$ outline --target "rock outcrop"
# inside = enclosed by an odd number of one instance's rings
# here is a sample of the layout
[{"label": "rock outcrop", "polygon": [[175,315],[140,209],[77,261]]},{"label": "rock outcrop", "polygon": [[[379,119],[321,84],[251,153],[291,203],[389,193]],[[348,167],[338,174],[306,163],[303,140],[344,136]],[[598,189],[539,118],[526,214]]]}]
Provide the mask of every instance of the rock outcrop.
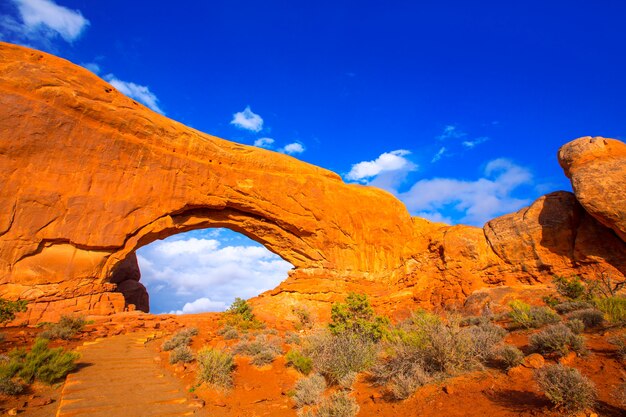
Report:
[{"label": "rock outcrop", "polygon": [[[369,293],[378,307],[392,312],[403,307],[461,304],[470,294],[487,287],[531,285],[547,281],[552,275],[577,273],[591,277],[600,271],[623,276],[626,272],[625,243],[614,233],[624,219],[594,205],[590,216],[571,193],[561,192],[542,197],[526,209],[491,221],[483,228],[445,225],[410,216],[403,204],[389,193],[376,188],[344,183],[336,174],[285,155],[230,142],[197,131],[155,113],[123,95],[91,73],[64,60],[29,49],[0,42],[0,297],[31,300],[28,321],[49,320],[61,313],[84,311],[103,313],[129,308],[148,309],[148,300],[134,256],[135,249],[174,234],[199,228],[226,227],[247,235],[295,266],[286,282],[253,300],[260,313],[285,315],[296,301],[321,304],[341,298],[350,290]],[[571,163],[572,178],[577,178],[584,164]]]}]

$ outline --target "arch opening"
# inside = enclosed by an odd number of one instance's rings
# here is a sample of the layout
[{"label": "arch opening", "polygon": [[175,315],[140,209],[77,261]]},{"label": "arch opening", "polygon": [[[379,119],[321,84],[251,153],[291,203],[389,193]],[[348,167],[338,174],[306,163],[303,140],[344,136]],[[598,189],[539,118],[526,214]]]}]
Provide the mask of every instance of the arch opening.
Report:
[{"label": "arch opening", "polygon": [[127,264],[135,264],[136,271],[131,274],[132,268],[126,265],[124,278],[118,283],[118,291],[124,294],[127,304],[134,304],[138,310],[159,314],[163,313],[186,314],[225,310],[236,297],[249,298],[276,287],[287,278],[289,272],[294,266],[258,242],[242,234],[227,228],[207,228],[182,232],[154,241],[139,248],[117,266],[114,276],[120,276],[120,268]]}]

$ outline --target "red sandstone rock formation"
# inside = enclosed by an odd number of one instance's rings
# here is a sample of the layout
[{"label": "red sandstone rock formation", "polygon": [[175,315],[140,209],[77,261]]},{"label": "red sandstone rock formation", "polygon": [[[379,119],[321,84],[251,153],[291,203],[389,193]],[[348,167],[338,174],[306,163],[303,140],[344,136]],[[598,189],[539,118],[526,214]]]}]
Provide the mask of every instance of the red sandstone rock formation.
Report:
[{"label": "red sandstone rock formation", "polygon": [[[411,217],[402,203],[380,189],[344,183],[338,175],[282,154],[229,142],[197,131],[155,113],[123,95],[91,73],[64,60],[29,49],[0,42],[0,297],[30,299],[29,321],[50,320],[62,313],[95,311],[101,313],[118,311],[130,303],[146,311],[148,298],[140,283],[134,253],[137,248],[170,235],[198,228],[227,227],[251,237],[296,266],[282,285],[254,300],[259,312],[284,315],[295,302],[328,302],[342,298],[348,290],[367,292],[381,309],[461,303],[479,288],[541,283],[553,275],[575,273],[592,276],[600,271],[623,276],[626,272],[625,243],[606,225],[623,231],[623,199],[619,208],[594,205],[589,214],[571,193],[559,192],[542,197],[527,209],[490,221],[485,227],[449,226]],[[575,151],[566,156],[573,176],[583,182],[589,174],[577,165]],[[624,145],[614,140],[605,154]],[[602,170],[602,161],[592,164],[594,173]]]}]

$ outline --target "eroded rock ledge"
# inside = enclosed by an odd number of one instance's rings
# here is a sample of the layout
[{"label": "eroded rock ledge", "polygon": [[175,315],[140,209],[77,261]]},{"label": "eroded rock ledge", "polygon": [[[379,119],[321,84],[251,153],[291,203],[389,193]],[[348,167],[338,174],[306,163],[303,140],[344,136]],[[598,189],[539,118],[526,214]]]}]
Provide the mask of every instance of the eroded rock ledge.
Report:
[{"label": "eroded rock ledge", "polygon": [[48,320],[61,313],[95,311],[102,313],[118,311],[132,304],[146,311],[148,300],[142,294],[133,251],[157,239],[188,230],[224,226],[251,237],[296,266],[285,283],[253,300],[259,310],[282,315],[296,302],[322,303],[336,300],[352,289],[371,294],[375,305],[387,309],[460,303],[480,288],[542,283],[555,274],[579,274],[591,277],[604,272],[623,277],[626,272],[624,178],[626,147],[621,141],[599,138],[581,138],[561,148],[560,159],[577,195],[561,191],[541,197],[529,207],[486,223],[484,228],[445,225],[411,217],[402,203],[381,189],[345,183],[336,174],[285,155],[226,141],[197,131],[155,113],[121,94],[91,72],[52,55],[0,42],[0,297],[31,300],[29,321]]}]

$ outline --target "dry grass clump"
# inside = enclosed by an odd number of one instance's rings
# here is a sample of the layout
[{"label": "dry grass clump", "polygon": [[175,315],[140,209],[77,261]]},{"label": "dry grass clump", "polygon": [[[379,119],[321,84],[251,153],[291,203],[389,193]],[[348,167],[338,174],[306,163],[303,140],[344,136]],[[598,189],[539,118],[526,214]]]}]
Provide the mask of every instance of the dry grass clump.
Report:
[{"label": "dry grass clump", "polygon": [[234,346],[233,351],[236,354],[253,357],[250,363],[256,366],[263,366],[272,363],[277,356],[282,354],[282,339],[274,336],[269,337],[266,335],[258,335],[254,340],[240,341],[238,344]]},{"label": "dry grass clump", "polygon": [[530,306],[530,305],[518,300],[514,300],[509,305],[511,309],[509,316],[516,325],[527,329],[534,328],[538,328],[548,324],[553,324],[559,322],[561,319],[559,315],[553,310],[548,307],[536,306]]},{"label": "dry grass clump", "polygon": [[177,346],[177,347],[170,351],[169,360],[170,364],[183,363],[188,363],[192,362],[195,358],[193,352],[190,347],[185,345]]},{"label": "dry grass clump", "polygon": [[549,326],[544,330],[538,333],[531,335],[529,339],[531,350],[545,354],[556,354],[559,356],[565,356],[571,350],[578,353],[582,353],[585,351],[584,344],[584,340],[582,336],[574,334],[570,328],[561,323]]},{"label": "dry grass clump", "polygon": [[597,394],[593,383],[576,369],[558,364],[554,365],[549,365],[535,372],[535,379],[539,387],[550,401],[557,406],[568,412],[576,412],[593,407]]},{"label": "dry grass clump", "polygon": [[592,304],[586,301],[575,300],[573,301],[567,301],[559,303],[554,305],[554,309],[560,314],[565,314],[580,310],[584,310],[586,309],[593,308]]},{"label": "dry grass clump", "polygon": [[607,320],[614,324],[624,324],[626,321],[626,297],[616,296],[611,297],[594,299],[594,303],[597,309],[601,311],[605,314]]},{"label": "dry grass clump", "polygon": [[572,313],[568,316],[570,320],[575,319],[581,320],[586,328],[591,328],[599,326],[604,322],[604,313],[601,311],[594,308],[590,308],[586,309],[578,310]]},{"label": "dry grass clump", "polygon": [[181,330],[175,334],[169,339],[164,342],[162,346],[162,350],[166,351],[170,351],[180,346],[188,346],[191,342],[193,337],[198,334],[198,328],[187,328]]},{"label": "dry grass clump", "polygon": [[227,352],[216,349],[205,347],[198,352],[197,359],[199,368],[198,371],[198,378],[199,382],[208,384],[218,388],[228,388],[232,387],[233,379],[233,372],[235,365],[233,355]]},{"label": "dry grass clump", "polygon": [[516,366],[520,365],[524,359],[524,355],[522,351],[516,347],[511,345],[502,345],[497,351],[496,357],[503,363],[506,369],[509,369]]},{"label": "dry grass clump", "polygon": [[326,388],[326,382],[323,376],[314,373],[313,375],[299,379],[296,383],[294,390],[293,400],[294,400],[296,407],[300,408],[307,405],[313,405],[321,402],[323,393]]},{"label": "dry grass clump", "polygon": [[86,324],[86,319],[82,316],[69,316],[65,315],[60,318],[59,322],[48,325],[48,328],[40,334],[40,337],[50,340],[60,339],[65,340],[70,340],[75,335],[83,330]]},{"label": "dry grass clump", "polygon": [[343,391],[338,391],[323,400],[319,407],[315,412],[314,417],[351,417],[356,416],[360,408],[356,400]]}]

